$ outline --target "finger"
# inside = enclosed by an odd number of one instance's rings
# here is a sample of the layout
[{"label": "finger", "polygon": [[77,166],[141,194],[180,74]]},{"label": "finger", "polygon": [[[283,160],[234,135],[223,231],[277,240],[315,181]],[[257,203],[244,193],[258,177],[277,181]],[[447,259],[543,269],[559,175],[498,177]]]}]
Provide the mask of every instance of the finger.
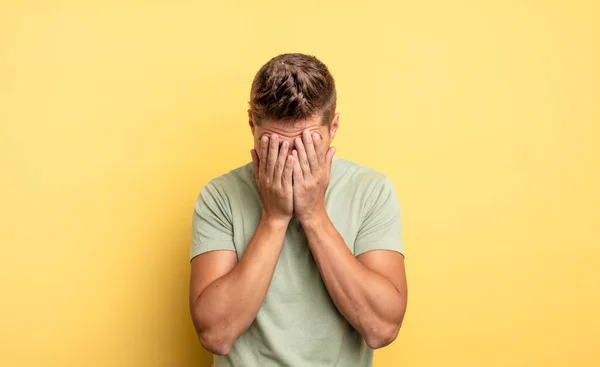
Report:
[{"label": "finger", "polygon": [[285,166],[282,176],[282,186],[285,188],[291,188],[292,184],[292,179],[294,164],[295,160],[293,155],[288,155],[286,159]]},{"label": "finger", "polygon": [[307,156],[308,161],[312,172],[317,172],[319,165],[318,167],[317,155],[313,141],[310,131],[305,131],[303,134],[303,140]]},{"label": "finger", "polygon": [[253,167],[254,173],[257,180],[259,176],[259,160],[258,155],[255,149],[253,149],[249,152],[251,152]]},{"label": "finger", "polygon": [[268,150],[267,165],[266,174],[268,179],[273,180],[274,171],[277,160],[279,148],[279,139],[277,135],[273,134],[270,138],[270,141]]},{"label": "finger", "polygon": [[296,138],[295,145],[297,153],[298,163],[304,175],[307,175],[311,173],[310,165],[307,156],[305,148],[301,138]]},{"label": "finger", "polygon": [[273,182],[280,184],[281,184],[283,171],[285,166],[288,155],[288,142],[284,141],[281,146],[277,160],[274,173]]},{"label": "finger", "polygon": [[261,175],[266,174],[267,159],[268,147],[269,139],[267,136],[263,136],[260,141],[259,154],[260,159],[259,164],[259,171]]},{"label": "finger", "polygon": [[325,152],[321,149],[319,149],[321,145],[323,142],[320,135],[321,134],[315,133],[313,135],[313,140],[315,147],[316,152],[317,150],[317,160],[320,166],[326,162],[325,158],[326,156]]},{"label": "finger", "polygon": [[327,152],[326,159],[326,163],[329,171],[331,169],[332,161],[334,154],[335,156],[336,148],[331,146]]},{"label": "finger", "polygon": [[293,184],[296,185],[300,185],[302,184],[304,180],[302,170],[299,162],[298,155],[297,151],[293,151]]}]

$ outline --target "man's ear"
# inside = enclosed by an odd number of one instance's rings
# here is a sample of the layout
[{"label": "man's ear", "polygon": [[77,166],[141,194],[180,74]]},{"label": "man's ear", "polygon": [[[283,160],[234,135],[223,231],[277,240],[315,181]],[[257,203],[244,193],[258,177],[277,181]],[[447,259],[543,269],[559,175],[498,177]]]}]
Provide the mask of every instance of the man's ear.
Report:
[{"label": "man's ear", "polygon": [[252,113],[250,109],[248,109],[247,112],[248,112],[249,124],[249,125],[251,129],[252,134],[254,134],[255,129],[255,125],[253,119]]},{"label": "man's ear", "polygon": [[339,126],[339,116],[340,116],[339,112],[336,112],[329,128],[330,137],[330,141],[332,141],[334,138],[336,134],[337,130]]}]

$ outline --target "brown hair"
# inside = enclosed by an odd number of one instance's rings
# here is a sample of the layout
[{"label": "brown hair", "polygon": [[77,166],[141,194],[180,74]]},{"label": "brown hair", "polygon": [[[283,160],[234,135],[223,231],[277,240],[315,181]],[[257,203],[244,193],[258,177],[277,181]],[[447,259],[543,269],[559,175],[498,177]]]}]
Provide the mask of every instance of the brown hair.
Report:
[{"label": "brown hair", "polygon": [[334,80],[327,67],[320,61],[316,57],[297,53],[278,55],[262,66],[253,80],[250,99],[250,109],[255,123],[260,124],[263,120],[286,121],[293,122],[310,118],[320,113],[324,124],[331,124],[336,105],[336,92]]}]

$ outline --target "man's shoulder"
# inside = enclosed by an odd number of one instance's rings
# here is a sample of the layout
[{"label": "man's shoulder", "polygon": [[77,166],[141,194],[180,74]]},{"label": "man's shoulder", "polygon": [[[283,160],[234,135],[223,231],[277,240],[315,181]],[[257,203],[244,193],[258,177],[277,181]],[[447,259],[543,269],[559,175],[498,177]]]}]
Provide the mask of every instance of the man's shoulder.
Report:
[{"label": "man's shoulder", "polygon": [[383,173],[377,170],[342,158],[334,157],[335,161],[332,172],[332,181],[335,181],[345,187],[355,190],[369,190],[378,188],[389,183],[387,176]]},{"label": "man's shoulder", "polygon": [[246,190],[252,190],[255,184],[253,176],[253,170],[251,162],[233,169],[232,169],[225,173],[219,175],[210,180],[206,185],[205,188],[209,187],[223,196],[227,196],[233,193]]}]

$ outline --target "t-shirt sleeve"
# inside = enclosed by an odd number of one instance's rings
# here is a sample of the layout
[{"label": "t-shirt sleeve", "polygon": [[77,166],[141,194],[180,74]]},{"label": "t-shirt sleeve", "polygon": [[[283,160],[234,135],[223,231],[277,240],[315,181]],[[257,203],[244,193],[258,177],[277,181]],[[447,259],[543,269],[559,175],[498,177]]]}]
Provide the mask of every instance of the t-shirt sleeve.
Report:
[{"label": "t-shirt sleeve", "polygon": [[374,250],[390,250],[400,252],[404,257],[404,251],[401,230],[401,217],[399,200],[395,190],[391,182],[385,176],[381,176],[378,180],[372,191],[368,196],[365,206],[365,213],[354,244],[354,255],[357,256],[363,253]]},{"label": "t-shirt sleeve", "polygon": [[190,260],[197,256],[206,252],[217,250],[228,250],[235,251],[233,236],[233,228],[231,218],[231,211],[228,202],[224,196],[212,183],[208,183],[202,190],[196,202],[192,222],[192,241],[190,255]]}]

